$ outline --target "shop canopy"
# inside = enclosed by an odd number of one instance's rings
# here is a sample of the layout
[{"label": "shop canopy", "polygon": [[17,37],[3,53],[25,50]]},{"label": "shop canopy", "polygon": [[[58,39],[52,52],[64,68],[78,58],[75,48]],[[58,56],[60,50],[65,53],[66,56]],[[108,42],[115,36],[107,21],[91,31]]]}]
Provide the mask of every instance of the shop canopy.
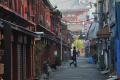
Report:
[{"label": "shop canopy", "polygon": [[101,29],[97,32],[97,38],[109,38],[110,37],[109,26],[105,26],[105,28]]},{"label": "shop canopy", "polygon": [[4,20],[0,18],[0,25],[2,28],[6,25],[5,24],[9,25],[12,29],[26,34],[34,37],[37,37],[37,34],[34,32],[24,28],[24,27],[14,24],[8,21]]}]

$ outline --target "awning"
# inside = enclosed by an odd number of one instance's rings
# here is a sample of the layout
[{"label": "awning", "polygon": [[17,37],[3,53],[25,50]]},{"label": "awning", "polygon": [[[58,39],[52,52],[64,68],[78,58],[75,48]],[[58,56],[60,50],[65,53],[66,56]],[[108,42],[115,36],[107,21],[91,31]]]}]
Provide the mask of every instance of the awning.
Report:
[{"label": "awning", "polygon": [[11,28],[17,31],[19,31],[27,35],[33,36],[34,37],[38,37],[38,34],[34,33],[36,32],[31,31],[19,26],[17,27],[15,27],[11,26]]},{"label": "awning", "polygon": [[[57,46],[61,46],[61,39],[55,36],[45,35],[40,37],[43,38],[44,38],[48,40],[52,41],[57,44],[59,45]],[[66,42],[62,40],[62,43],[63,47],[70,48],[72,47],[66,43]]]},{"label": "awning", "polygon": [[4,27],[4,24],[8,24],[12,29],[17,31],[22,32],[25,34],[35,37],[38,37],[38,35],[34,32],[24,28],[24,27],[17,25],[5,20],[1,19],[0,20],[2,27]]},{"label": "awning", "polygon": [[48,29],[46,28],[44,28],[46,27],[40,24],[38,24],[37,27],[37,31],[40,32],[44,32],[46,34],[55,35],[55,33],[54,33]]},{"label": "awning", "polygon": [[100,29],[97,33],[97,38],[109,38],[110,37],[109,26],[107,26],[103,29]]}]

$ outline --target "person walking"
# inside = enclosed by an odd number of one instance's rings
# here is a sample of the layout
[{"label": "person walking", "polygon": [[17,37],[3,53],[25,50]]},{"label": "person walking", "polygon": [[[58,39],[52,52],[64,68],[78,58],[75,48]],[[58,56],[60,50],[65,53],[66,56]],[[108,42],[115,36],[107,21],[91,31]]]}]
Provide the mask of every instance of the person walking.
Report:
[{"label": "person walking", "polygon": [[73,53],[72,60],[74,60],[70,63],[70,67],[73,63],[76,68],[77,66],[76,54],[77,55],[76,47],[73,47]]}]

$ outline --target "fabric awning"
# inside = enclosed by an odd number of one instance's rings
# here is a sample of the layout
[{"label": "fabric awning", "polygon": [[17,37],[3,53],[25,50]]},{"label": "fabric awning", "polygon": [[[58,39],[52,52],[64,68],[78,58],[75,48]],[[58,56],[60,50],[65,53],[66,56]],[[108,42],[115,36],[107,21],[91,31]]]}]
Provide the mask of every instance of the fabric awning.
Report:
[{"label": "fabric awning", "polygon": [[110,37],[109,26],[107,26],[103,29],[100,29],[97,33],[97,38],[109,38]]}]

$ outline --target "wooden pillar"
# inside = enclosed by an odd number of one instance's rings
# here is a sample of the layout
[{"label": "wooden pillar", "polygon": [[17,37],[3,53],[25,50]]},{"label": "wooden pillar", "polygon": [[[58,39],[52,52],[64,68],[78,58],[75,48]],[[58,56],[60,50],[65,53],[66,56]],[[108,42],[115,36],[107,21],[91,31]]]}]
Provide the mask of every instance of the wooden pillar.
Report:
[{"label": "wooden pillar", "polygon": [[5,56],[3,57],[5,57],[4,62],[5,63],[4,70],[5,75],[4,76],[5,80],[12,80],[12,76],[11,78],[12,75],[11,70],[12,72],[11,63],[11,31],[12,31],[9,25],[7,24],[5,24],[4,29],[4,42],[5,48],[4,46],[5,50],[5,54],[4,52]]},{"label": "wooden pillar", "polygon": [[50,48],[50,64],[55,64],[55,60],[54,55],[55,44],[53,42]]},{"label": "wooden pillar", "polygon": [[32,55],[33,67],[33,73],[32,71],[34,77],[35,75],[35,57],[34,48],[35,44],[32,49]]}]

